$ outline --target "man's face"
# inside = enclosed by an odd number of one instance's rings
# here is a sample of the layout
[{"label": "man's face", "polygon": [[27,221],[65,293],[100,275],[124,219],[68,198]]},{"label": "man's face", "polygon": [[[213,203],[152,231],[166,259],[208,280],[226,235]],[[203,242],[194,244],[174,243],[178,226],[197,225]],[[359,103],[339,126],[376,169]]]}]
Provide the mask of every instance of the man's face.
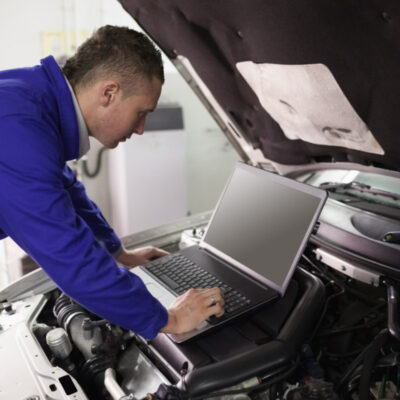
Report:
[{"label": "man's face", "polygon": [[154,78],[151,80],[145,80],[140,88],[133,95],[124,97],[121,90],[111,91],[107,95],[110,101],[104,105],[99,112],[95,121],[89,127],[90,135],[94,137],[107,148],[115,148],[119,142],[123,142],[130,138],[132,134],[137,134],[141,135],[144,131],[145,120],[148,113],[153,111],[157,104],[161,91],[161,85],[160,79]]}]

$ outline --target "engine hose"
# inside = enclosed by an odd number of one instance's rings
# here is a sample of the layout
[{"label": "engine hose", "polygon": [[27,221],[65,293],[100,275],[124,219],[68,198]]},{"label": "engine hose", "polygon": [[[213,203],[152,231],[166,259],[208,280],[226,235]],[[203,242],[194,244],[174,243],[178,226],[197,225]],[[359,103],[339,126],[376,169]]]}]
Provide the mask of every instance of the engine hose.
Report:
[{"label": "engine hose", "polygon": [[315,269],[326,279],[330,281],[334,281],[340,288],[344,289],[348,293],[354,296],[367,304],[372,306],[381,304],[381,300],[376,300],[367,296],[361,292],[347,285],[343,282],[338,279],[333,275],[327,271],[325,271],[317,265],[317,263],[312,261],[310,258],[303,254],[302,257],[307,263]]},{"label": "engine hose", "polygon": [[345,293],[345,292],[344,288],[340,288],[340,291],[329,296],[325,302],[323,308],[323,309],[317,322],[315,325],[313,330],[308,340],[310,344],[313,340],[327,312],[329,303],[335,298],[340,296]]},{"label": "engine hose", "polygon": [[362,362],[369,354],[371,350],[375,345],[375,343],[380,341],[383,337],[387,340],[388,331],[389,330],[385,329],[380,332],[368,346],[364,348],[364,349],[353,361],[347,369],[340,380],[336,386],[336,391],[339,392],[344,384],[346,383],[351,375],[354,371]]},{"label": "engine hose", "polygon": [[388,291],[387,295],[388,303],[388,326],[390,334],[398,340],[400,341],[400,327],[398,315],[398,302],[399,297],[398,292],[395,286],[390,283],[385,281]]},{"label": "engine hose", "polygon": [[367,399],[369,394],[369,389],[371,376],[375,361],[378,356],[381,349],[387,341],[389,337],[389,333],[386,329],[379,333],[374,340],[368,352],[364,356],[364,363],[361,375],[359,386],[359,395],[360,399]]},{"label": "engine hose", "polygon": [[124,391],[118,383],[116,379],[116,373],[114,369],[110,368],[109,368],[105,371],[104,378],[104,385],[106,389],[114,400],[134,400],[134,398],[133,394],[126,395]]},{"label": "engine hose", "polygon": [[226,390],[217,392],[213,392],[206,395],[191,397],[188,398],[191,400],[200,400],[217,397],[228,396],[232,396],[241,394],[245,394],[249,393],[253,391],[257,391],[264,390],[272,386],[281,382],[285,379],[291,376],[298,367],[298,360],[289,367],[289,365],[287,369],[284,373],[280,374],[269,380],[253,386],[240,389],[236,390]]},{"label": "engine hose", "polygon": [[[320,338],[323,337],[336,336],[336,335],[354,331],[368,328],[376,325],[386,318],[383,314],[382,316],[377,317],[374,321],[366,323],[356,325],[348,326],[344,326],[340,328],[330,330],[322,331],[316,336]],[[382,302],[382,303],[375,306],[368,310],[365,314],[366,316],[382,308],[387,306],[386,302]],[[360,319],[363,316],[359,316]]]},{"label": "engine hose", "polygon": [[74,315],[84,314],[82,307],[75,303],[67,296],[63,292],[57,299],[53,308],[53,315],[57,318],[57,322],[59,326],[63,327],[68,332],[68,322],[72,319]]}]

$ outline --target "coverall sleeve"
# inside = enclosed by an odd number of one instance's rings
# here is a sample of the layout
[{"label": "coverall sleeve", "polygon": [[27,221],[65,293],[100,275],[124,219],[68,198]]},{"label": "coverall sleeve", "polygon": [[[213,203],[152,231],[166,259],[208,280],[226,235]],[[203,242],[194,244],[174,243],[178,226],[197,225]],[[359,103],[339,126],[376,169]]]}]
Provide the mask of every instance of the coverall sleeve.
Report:
[{"label": "coverall sleeve", "polygon": [[77,214],[86,222],[93,232],[97,240],[101,242],[110,254],[115,258],[119,255],[122,249],[122,245],[120,240],[117,236],[104,217],[98,207],[87,195],[84,185],[76,179],[75,173],[66,165],[65,165],[63,173],[64,185],[70,196]]},{"label": "coverall sleeve", "polygon": [[63,179],[64,160],[62,158],[62,144],[59,133],[48,124],[38,118],[9,116],[0,120],[0,227],[41,266],[62,291],[92,312],[114,323],[131,330],[147,338],[153,338],[167,322],[167,311],[148,291],[142,281],[127,269],[119,267],[111,256],[97,241],[94,234],[85,221],[75,210],[70,193],[64,188]]}]

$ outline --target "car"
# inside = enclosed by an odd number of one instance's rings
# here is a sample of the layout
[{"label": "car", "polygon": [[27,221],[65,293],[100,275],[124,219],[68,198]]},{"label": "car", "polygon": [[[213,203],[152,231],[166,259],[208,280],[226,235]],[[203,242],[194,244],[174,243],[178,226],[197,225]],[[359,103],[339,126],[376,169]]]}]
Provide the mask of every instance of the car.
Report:
[{"label": "car", "polygon": [[[400,378],[399,369],[400,195],[400,115],[398,107],[400,97],[399,70],[400,5],[396,1],[374,2],[312,0],[190,1],[120,0],[123,6],[167,55],[218,123],[244,162],[325,190],[329,196],[285,295],[276,302],[233,323],[195,340],[178,344],[162,333],[150,341],[94,316],[60,292],[41,269],[32,272],[1,291],[0,336],[0,399],[187,399],[394,399],[399,397]],[[124,246],[131,248],[150,243],[171,251],[198,242],[211,215],[210,211],[123,238]]]}]

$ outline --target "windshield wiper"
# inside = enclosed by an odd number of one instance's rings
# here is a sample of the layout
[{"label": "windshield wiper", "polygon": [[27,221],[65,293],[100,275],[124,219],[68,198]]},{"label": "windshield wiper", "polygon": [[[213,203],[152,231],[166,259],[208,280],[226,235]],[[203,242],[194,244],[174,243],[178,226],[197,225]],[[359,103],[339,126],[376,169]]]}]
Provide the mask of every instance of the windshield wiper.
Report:
[{"label": "windshield wiper", "polygon": [[342,183],[326,182],[319,185],[320,188],[330,191],[343,190],[352,190],[370,194],[383,196],[388,197],[395,200],[400,200],[400,194],[393,193],[379,189],[373,188],[369,185],[357,181],[353,181],[349,183]]}]

